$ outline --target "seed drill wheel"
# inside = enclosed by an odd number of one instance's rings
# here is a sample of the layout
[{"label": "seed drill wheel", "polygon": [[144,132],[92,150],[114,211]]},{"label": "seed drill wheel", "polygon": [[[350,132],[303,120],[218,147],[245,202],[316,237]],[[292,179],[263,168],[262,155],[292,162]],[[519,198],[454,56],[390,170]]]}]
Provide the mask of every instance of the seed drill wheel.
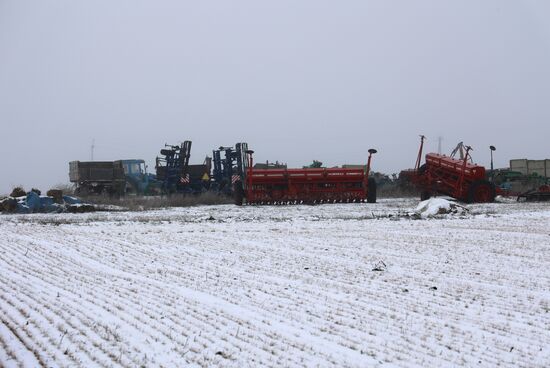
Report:
[{"label": "seed drill wheel", "polygon": [[468,203],[486,203],[493,202],[495,198],[496,192],[494,184],[488,181],[484,180],[480,180],[473,182],[468,191]]},{"label": "seed drill wheel", "polygon": [[275,189],[270,192],[270,198],[272,202],[276,203],[280,203],[283,197],[283,192],[279,189]]},{"label": "seed drill wheel", "polygon": [[376,203],[377,195],[377,185],[373,177],[368,179],[367,196],[367,203]]}]

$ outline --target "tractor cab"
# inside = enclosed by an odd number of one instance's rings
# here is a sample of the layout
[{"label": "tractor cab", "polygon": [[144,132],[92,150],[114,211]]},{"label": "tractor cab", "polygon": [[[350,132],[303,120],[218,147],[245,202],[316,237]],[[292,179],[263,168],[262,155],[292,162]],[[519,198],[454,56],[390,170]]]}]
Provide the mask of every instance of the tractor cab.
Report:
[{"label": "tractor cab", "polygon": [[130,176],[134,177],[138,176],[142,176],[146,174],[146,168],[145,161],[140,159],[129,159],[127,160],[122,160],[122,163],[124,170],[126,176]]},{"label": "tractor cab", "polygon": [[155,193],[155,189],[156,181],[153,175],[147,173],[147,167],[144,160],[140,159],[129,159],[125,160],[121,160],[126,179],[126,194],[151,194]]}]

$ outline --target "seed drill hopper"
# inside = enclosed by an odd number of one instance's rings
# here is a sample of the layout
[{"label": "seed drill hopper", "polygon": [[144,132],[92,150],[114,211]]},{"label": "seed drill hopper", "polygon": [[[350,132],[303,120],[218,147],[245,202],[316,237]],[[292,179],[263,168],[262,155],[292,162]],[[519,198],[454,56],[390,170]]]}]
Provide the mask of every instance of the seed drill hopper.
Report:
[{"label": "seed drill hopper", "polygon": [[371,159],[376,150],[370,148],[366,168],[343,168],[261,169],[253,168],[253,151],[246,151],[247,166],[244,180],[235,183],[234,199],[237,205],[247,204],[262,205],[273,204],[277,205],[290,204],[308,204],[366,202],[376,203],[376,183],[373,178],[369,178]]}]

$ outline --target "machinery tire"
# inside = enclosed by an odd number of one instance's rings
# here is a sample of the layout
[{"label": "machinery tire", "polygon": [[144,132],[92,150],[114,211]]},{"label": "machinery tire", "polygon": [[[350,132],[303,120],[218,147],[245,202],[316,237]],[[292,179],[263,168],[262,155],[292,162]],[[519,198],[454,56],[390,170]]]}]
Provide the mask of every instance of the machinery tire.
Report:
[{"label": "machinery tire", "polygon": [[127,195],[137,195],[138,191],[134,184],[130,182],[126,182],[126,185],[124,190],[124,194]]},{"label": "machinery tire", "polygon": [[474,182],[473,182],[468,190],[468,203],[489,203],[494,201],[496,194],[495,184],[486,180],[479,180]]},{"label": "machinery tire", "polygon": [[373,177],[368,179],[367,188],[367,203],[376,203],[377,197],[377,186],[376,182]]},{"label": "machinery tire", "polygon": [[126,183],[123,188],[121,187],[119,191],[125,195],[135,196],[139,194],[140,194],[139,191],[137,184],[131,181],[126,181]]},{"label": "machinery tire", "polygon": [[243,186],[241,181],[238,181],[234,183],[234,194],[233,192],[234,199],[234,203],[238,206],[242,206],[244,198],[244,191]]},{"label": "machinery tire", "polygon": [[430,192],[428,191],[422,191],[420,195],[420,196],[421,201],[427,200],[431,198],[432,196]]}]

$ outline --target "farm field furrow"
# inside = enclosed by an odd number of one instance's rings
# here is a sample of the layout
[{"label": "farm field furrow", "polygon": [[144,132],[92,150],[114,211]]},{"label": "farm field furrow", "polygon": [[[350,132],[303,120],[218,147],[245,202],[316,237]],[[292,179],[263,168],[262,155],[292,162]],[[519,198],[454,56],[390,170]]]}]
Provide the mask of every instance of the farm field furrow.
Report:
[{"label": "farm field furrow", "polygon": [[226,205],[137,212],[8,216],[0,216],[0,366],[16,367],[50,366],[54,367],[95,366],[99,367],[250,366],[388,366],[411,367],[438,366],[475,366],[547,367],[550,361],[550,204],[531,204],[508,202],[468,206],[469,212],[461,215],[444,215],[434,219],[413,220],[408,214],[418,202],[410,199],[392,199],[373,204],[243,207]]}]

